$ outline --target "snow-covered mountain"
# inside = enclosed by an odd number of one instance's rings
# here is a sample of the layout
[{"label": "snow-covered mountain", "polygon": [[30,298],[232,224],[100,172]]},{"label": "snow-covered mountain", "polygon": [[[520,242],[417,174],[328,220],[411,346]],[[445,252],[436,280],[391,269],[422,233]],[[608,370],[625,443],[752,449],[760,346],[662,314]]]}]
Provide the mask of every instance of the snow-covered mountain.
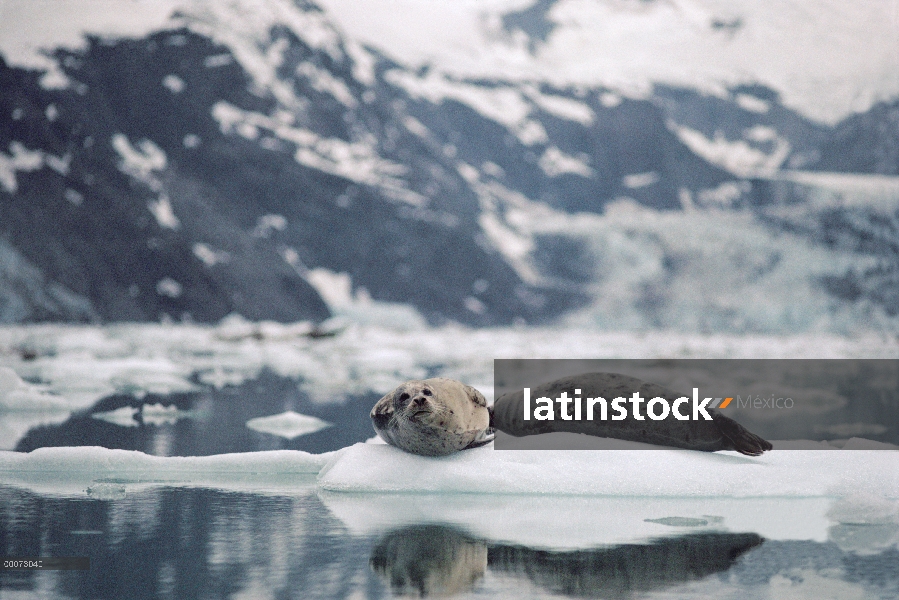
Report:
[{"label": "snow-covered mountain", "polygon": [[[319,321],[336,312],[374,314],[387,303],[430,320],[485,325],[558,321],[587,326],[752,331],[890,328],[899,309],[897,233],[896,93],[882,46],[856,31],[873,11],[827,4],[824,18],[850,17],[831,37],[834,57],[854,42],[873,50],[865,70],[854,57],[840,62],[856,95],[844,103],[844,89],[815,105],[809,81],[821,83],[818,63],[772,67],[791,44],[768,47],[803,2],[781,2],[782,16],[748,2],[727,10],[711,2],[552,1],[467,3],[254,0],[120,3],[81,2],[51,9],[30,3],[6,3],[0,16],[0,321],[218,319],[234,312],[251,319]],[[749,70],[741,58],[747,49],[765,50]],[[633,50],[644,37],[655,54]],[[852,102],[867,102],[862,113],[850,114]],[[681,38],[671,33],[676,24],[688,24]],[[806,22],[795,38],[812,36]],[[666,78],[657,69],[675,63]]]}]

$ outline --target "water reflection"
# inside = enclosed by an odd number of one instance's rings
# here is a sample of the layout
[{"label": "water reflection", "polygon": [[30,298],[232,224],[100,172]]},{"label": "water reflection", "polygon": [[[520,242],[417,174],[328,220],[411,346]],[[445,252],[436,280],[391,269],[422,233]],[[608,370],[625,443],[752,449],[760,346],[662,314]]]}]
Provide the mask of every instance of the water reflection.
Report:
[{"label": "water reflection", "polygon": [[368,541],[347,536],[342,527],[310,492],[287,496],[227,492],[207,489],[157,488],[128,493],[124,498],[109,500],[53,497],[0,485],[0,556],[89,556],[91,565],[90,571],[0,571],[0,589],[30,591],[35,598],[127,599],[229,597],[242,595],[252,598],[343,598],[355,590],[367,597],[383,597],[376,579],[367,567]]},{"label": "water reflection", "polygon": [[654,541],[650,543],[565,552],[541,550],[521,546],[495,545],[474,538],[458,528],[435,525],[420,525],[402,528],[386,534],[374,548],[369,563],[397,596],[450,596],[473,589],[488,569],[530,581],[545,590],[568,596],[627,598],[635,593],[660,589],[700,579],[730,569],[738,558],[765,541],[755,533],[702,533]]},{"label": "water reflection", "polygon": [[[547,550],[565,540],[558,528],[535,525],[530,539],[545,539],[546,545],[515,540],[513,528],[498,525],[486,528],[507,534],[501,540],[474,528],[410,521],[367,533],[354,532],[327,508],[312,487],[272,491],[233,491],[110,482],[93,493],[45,492],[0,485],[0,556],[89,556],[91,571],[0,572],[0,598],[10,589],[19,598],[60,599],[241,598],[268,599],[429,597],[512,598],[555,596],[622,598],[639,597],[820,597],[816,590],[839,590],[842,597],[899,598],[899,550],[884,537],[894,531],[893,522],[864,525],[837,523],[830,529],[830,541],[764,540],[756,533],[697,532],[653,541],[571,550]],[[480,498],[468,501],[474,510],[485,502]],[[376,504],[358,513],[371,514],[381,509]]]},{"label": "water reflection", "polygon": [[458,528],[436,525],[416,525],[396,530],[384,536],[373,549],[370,560],[371,568],[382,577],[395,595],[424,597],[431,596],[449,596],[472,590],[485,573],[488,563],[488,547],[485,541],[475,539]]}]

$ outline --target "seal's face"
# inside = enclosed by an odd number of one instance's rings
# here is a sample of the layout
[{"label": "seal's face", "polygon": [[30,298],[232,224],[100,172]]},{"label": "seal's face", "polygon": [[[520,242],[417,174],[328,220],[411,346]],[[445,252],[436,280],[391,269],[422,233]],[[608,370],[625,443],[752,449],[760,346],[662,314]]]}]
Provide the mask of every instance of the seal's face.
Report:
[{"label": "seal's face", "polygon": [[453,380],[442,378],[408,381],[381,398],[372,410],[371,415],[375,429],[386,442],[413,453],[434,456],[442,455],[489,442],[492,438],[492,431],[489,427],[489,414],[484,396],[474,388]]}]

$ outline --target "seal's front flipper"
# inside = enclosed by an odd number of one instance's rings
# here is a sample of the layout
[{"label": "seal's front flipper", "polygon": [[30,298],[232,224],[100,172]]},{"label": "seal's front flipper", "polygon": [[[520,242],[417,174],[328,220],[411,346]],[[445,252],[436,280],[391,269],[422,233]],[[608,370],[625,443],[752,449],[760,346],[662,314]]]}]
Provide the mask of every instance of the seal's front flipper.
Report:
[{"label": "seal's front flipper", "polygon": [[713,415],[714,422],[719,428],[722,435],[729,444],[729,446],[723,450],[735,450],[743,454],[751,456],[759,456],[764,452],[772,449],[773,447],[771,443],[752,433],[735,421],[716,412]]}]

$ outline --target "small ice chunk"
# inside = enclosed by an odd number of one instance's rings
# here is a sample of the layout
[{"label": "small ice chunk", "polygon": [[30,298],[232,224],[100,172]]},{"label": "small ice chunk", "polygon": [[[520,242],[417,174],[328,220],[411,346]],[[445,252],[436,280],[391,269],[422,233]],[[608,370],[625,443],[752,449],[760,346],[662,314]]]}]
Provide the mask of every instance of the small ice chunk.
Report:
[{"label": "small ice chunk", "polygon": [[129,427],[135,427],[139,424],[134,418],[139,409],[128,405],[114,410],[91,414],[92,418],[103,420],[117,425]]},{"label": "small ice chunk", "polygon": [[160,403],[143,405],[141,409],[141,416],[145,425],[155,425],[172,424],[176,422],[180,419],[189,417],[193,414],[189,411],[181,411],[174,405],[166,406]]},{"label": "small ice chunk", "polygon": [[645,522],[654,523],[675,527],[700,527],[707,526],[709,522],[705,519],[682,517],[663,517],[665,518],[651,519],[644,519]]},{"label": "small ice chunk", "polygon": [[25,386],[25,384],[15,371],[7,367],[0,367],[0,394],[5,394],[17,389]]},{"label": "small ice chunk", "polygon": [[255,418],[246,422],[246,426],[253,430],[290,439],[318,431],[331,426],[332,424],[312,416],[304,415],[289,410],[281,414],[264,417]]},{"label": "small ice chunk", "polygon": [[124,485],[111,483],[98,483],[87,488],[86,492],[92,499],[103,500],[118,500],[126,497],[126,489]]}]

